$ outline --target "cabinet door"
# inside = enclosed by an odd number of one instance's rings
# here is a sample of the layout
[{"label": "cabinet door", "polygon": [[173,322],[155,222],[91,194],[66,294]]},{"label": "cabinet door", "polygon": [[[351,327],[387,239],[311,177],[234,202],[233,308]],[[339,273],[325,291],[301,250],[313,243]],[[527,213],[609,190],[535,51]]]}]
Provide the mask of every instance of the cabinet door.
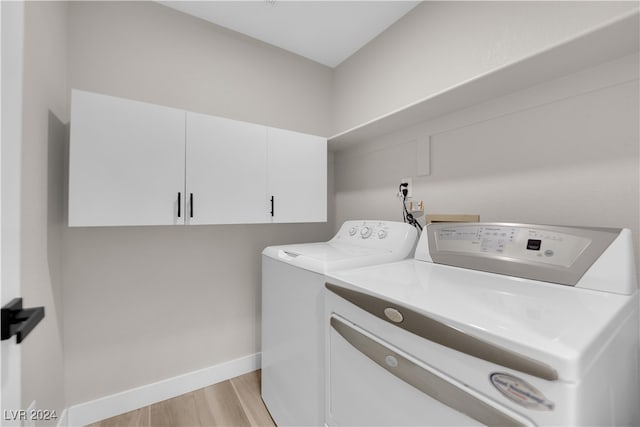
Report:
[{"label": "cabinet door", "polygon": [[185,112],[175,109],[87,92],[74,90],[72,94],[70,143],[69,197],[69,226],[167,225],[184,223],[184,209],[178,206],[178,193],[184,203]]},{"label": "cabinet door", "polygon": [[[259,125],[189,112],[187,116],[187,169],[186,180],[188,201],[188,224],[211,224],[262,223],[270,221],[268,210],[266,206],[266,182],[267,128]],[[191,197],[194,203],[191,207]]]},{"label": "cabinet door", "polygon": [[325,222],[327,217],[327,146],[325,138],[274,128],[268,128],[268,195],[273,198],[273,222],[283,223],[302,222]]}]

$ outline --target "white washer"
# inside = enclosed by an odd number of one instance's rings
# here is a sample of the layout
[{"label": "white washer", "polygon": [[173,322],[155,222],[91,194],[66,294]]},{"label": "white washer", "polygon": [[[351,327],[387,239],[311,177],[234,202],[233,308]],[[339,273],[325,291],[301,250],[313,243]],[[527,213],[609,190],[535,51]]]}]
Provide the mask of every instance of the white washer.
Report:
[{"label": "white washer", "polygon": [[516,425],[521,426],[640,425],[638,294],[631,235],[628,229],[599,229],[513,224],[430,224],[418,242],[415,259],[328,274],[325,305],[327,362],[326,377],[326,417],[328,425],[439,425]]},{"label": "white washer", "polygon": [[263,251],[262,264],[262,397],[276,424],[280,426],[315,426],[324,424],[324,361],[323,293],[326,272],[347,268],[390,262],[404,259],[412,254],[416,244],[417,232],[412,226],[403,223],[384,221],[346,221],[335,236],[329,242],[268,247]]}]

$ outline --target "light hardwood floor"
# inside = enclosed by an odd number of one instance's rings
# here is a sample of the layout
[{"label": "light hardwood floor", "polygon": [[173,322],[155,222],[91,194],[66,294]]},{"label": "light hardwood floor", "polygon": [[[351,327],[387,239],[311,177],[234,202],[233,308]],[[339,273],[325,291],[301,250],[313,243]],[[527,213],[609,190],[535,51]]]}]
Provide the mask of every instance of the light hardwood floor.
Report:
[{"label": "light hardwood floor", "polygon": [[214,385],[111,418],[92,424],[88,427],[156,427],[243,426],[275,426],[261,399],[260,392],[260,371],[258,370]]}]

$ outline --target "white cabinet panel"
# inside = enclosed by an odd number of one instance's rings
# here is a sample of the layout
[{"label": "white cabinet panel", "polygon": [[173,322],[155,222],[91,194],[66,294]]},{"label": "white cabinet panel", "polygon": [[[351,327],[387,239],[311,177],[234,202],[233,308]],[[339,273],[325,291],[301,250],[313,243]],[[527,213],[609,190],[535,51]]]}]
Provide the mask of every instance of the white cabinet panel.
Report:
[{"label": "white cabinet panel", "polygon": [[187,170],[186,174],[187,196],[193,198],[193,213],[189,202],[187,224],[197,224],[263,223],[271,221],[267,207],[267,187],[265,178],[267,173],[267,127],[223,118],[188,112],[187,117],[186,139],[187,143]]},{"label": "white cabinet panel", "polygon": [[268,194],[274,198],[274,205],[273,222],[283,223],[294,222],[325,222],[327,217],[327,146],[325,138],[281,129],[268,128]]},{"label": "white cabinet panel", "polygon": [[[98,94],[74,90],[72,96],[69,190],[69,226],[97,226],[258,223],[277,222],[326,222],[327,184],[327,156],[326,139],[310,135]],[[272,196],[274,215],[270,214]]]},{"label": "white cabinet panel", "polygon": [[183,207],[178,218],[178,193],[182,193],[182,202],[184,200],[185,146],[185,112],[181,110],[81,91],[74,90],[72,94],[70,148],[69,193],[69,226],[165,225],[185,223]]}]

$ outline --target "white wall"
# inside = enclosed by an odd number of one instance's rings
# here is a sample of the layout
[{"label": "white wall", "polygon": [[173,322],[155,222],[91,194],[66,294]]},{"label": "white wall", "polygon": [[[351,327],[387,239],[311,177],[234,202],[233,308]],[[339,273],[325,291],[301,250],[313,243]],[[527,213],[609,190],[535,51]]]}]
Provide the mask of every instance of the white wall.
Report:
[{"label": "white wall", "polygon": [[[433,214],[480,214],[482,221],[520,222],[630,228],[633,232],[638,256],[640,206],[638,56],[633,55],[582,72],[540,85],[385,136],[373,141],[335,153],[336,224],[365,212],[371,217],[401,220],[401,204],[395,196],[401,178],[413,176],[414,199],[424,199],[426,212]],[[423,138],[431,139],[430,176],[416,176],[417,141]]]},{"label": "white wall", "polygon": [[240,34],[151,2],[71,2],[70,29],[70,82],[72,88],[82,89],[199,112],[325,136],[329,131],[331,69],[299,56]]},{"label": "white wall", "polygon": [[339,133],[430,96],[472,78],[518,60],[639,7],[637,2],[537,1],[427,1],[418,6],[368,44],[337,67],[334,73],[333,134]]},{"label": "white wall", "polygon": [[[329,239],[334,225],[324,224],[93,228],[75,228],[66,230],[64,274],[65,384],[68,406],[206,367],[260,351],[260,252],[267,245]],[[72,87],[326,136],[329,126],[331,70],[303,58],[151,2],[71,2],[69,8],[69,74]]]},{"label": "white wall", "polygon": [[22,343],[22,384],[23,408],[27,408],[35,398],[38,409],[56,410],[59,416],[65,406],[63,387],[63,319],[62,260],[61,255],[64,223],[64,169],[67,134],[69,92],[67,85],[67,4],[59,2],[25,2],[24,77],[21,212],[21,264],[22,296],[27,307],[45,306],[45,318]]}]

